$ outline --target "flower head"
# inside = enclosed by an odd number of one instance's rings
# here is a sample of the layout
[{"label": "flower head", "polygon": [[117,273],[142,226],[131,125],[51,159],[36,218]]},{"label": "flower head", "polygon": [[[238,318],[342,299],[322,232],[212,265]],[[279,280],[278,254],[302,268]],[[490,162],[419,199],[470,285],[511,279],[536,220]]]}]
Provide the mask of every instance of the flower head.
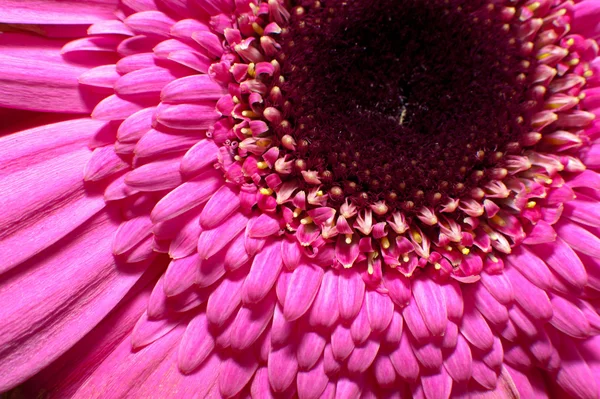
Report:
[{"label": "flower head", "polygon": [[[391,0],[369,1],[133,0],[60,3],[27,1],[6,6],[0,41],[0,105],[24,111],[0,142],[0,184],[4,191],[0,224],[2,322],[0,355],[10,371],[0,376],[0,391],[18,386],[30,395],[42,389],[52,397],[405,397],[441,398],[482,395],[530,398],[557,391],[560,397],[599,397],[600,187],[598,140],[600,4],[593,0]],[[60,14],[66,26],[52,25]]]}]

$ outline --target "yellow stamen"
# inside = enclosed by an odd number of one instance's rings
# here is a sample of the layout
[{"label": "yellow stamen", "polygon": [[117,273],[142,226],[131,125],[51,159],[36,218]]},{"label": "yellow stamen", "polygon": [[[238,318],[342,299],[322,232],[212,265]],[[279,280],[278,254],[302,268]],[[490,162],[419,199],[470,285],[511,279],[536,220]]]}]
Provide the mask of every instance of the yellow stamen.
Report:
[{"label": "yellow stamen", "polygon": [[408,262],[410,259],[407,254],[404,254],[402,258],[403,262]]},{"label": "yellow stamen", "polygon": [[264,31],[264,30],[258,23],[254,22],[255,23],[252,23],[253,30],[259,35],[263,35]]},{"label": "yellow stamen", "polygon": [[352,242],[352,234],[346,234],[345,237],[345,243],[347,244],[351,244]]},{"label": "yellow stamen", "polygon": [[530,209],[534,208],[536,206],[536,202],[532,200],[527,203],[526,207]]},{"label": "yellow stamen", "polygon": [[586,78],[592,77],[593,75],[593,71],[591,70],[586,70],[588,71],[584,72],[583,76]]},{"label": "yellow stamen", "polygon": [[382,239],[381,237],[381,247],[384,249],[388,249],[390,247],[390,243],[388,238],[387,237],[383,237]]},{"label": "yellow stamen", "polygon": [[313,222],[313,219],[309,216],[306,217],[300,220],[301,224],[305,225],[310,224]]},{"label": "yellow stamen", "polygon": [[413,239],[416,243],[421,244],[423,240],[421,235],[416,231],[412,231],[411,234]]},{"label": "yellow stamen", "polygon": [[320,190],[316,192],[317,197],[318,196],[322,196],[324,195],[323,191]]},{"label": "yellow stamen", "polygon": [[293,213],[294,218],[296,218],[301,214],[302,210],[299,208],[295,208],[294,212]]},{"label": "yellow stamen", "polygon": [[253,63],[249,63],[248,66],[247,74],[252,77],[255,77],[255,64]]},{"label": "yellow stamen", "polygon": [[266,169],[268,168],[268,164],[266,162],[262,161],[261,161],[257,163],[257,167],[262,170]]},{"label": "yellow stamen", "polygon": [[466,256],[467,255],[469,255],[470,251],[470,249],[465,247],[466,248],[463,248],[461,249],[461,253]]},{"label": "yellow stamen", "polygon": [[254,112],[250,110],[245,110],[241,112],[244,117],[253,118],[257,118],[259,115]]},{"label": "yellow stamen", "polygon": [[503,219],[498,215],[497,215],[492,218],[491,217],[492,222],[493,222],[498,225],[502,227],[506,226],[506,221]]},{"label": "yellow stamen", "polygon": [[434,267],[436,270],[440,270],[441,268],[441,264],[436,262],[434,265]]},{"label": "yellow stamen", "polygon": [[259,190],[262,195],[266,195],[268,196],[273,194],[273,190],[270,188],[266,188],[264,187]]}]

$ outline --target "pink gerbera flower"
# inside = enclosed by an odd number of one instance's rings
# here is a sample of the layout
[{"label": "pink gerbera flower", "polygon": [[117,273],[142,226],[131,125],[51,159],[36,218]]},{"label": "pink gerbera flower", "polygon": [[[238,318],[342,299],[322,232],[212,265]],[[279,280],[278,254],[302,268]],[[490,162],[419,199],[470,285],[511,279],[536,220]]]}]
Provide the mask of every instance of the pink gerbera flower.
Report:
[{"label": "pink gerbera flower", "polygon": [[0,3],[0,108],[0,206],[0,390],[24,397],[77,398],[299,397],[303,398],[600,397],[600,123],[594,118],[600,114],[600,2],[595,0],[5,0]]}]

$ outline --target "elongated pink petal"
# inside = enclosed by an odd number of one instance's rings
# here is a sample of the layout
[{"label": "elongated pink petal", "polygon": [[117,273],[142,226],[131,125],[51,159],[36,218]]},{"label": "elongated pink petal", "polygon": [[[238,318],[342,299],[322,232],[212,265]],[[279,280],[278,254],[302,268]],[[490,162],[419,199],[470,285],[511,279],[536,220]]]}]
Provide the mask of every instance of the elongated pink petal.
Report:
[{"label": "elongated pink petal", "polygon": [[298,363],[294,352],[291,346],[288,345],[281,348],[273,350],[269,353],[268,362],[268,373],[271,386],[274,392],[283,392],[294,382],[298,369]]},{"label": "elongated pink petal", "polygon": [[185,373],[189,373],[202,364],[210,354],[214,347],[214,339],[212,335],[208,330],[208,322],[205,314],[201,313],[190,321],[181,340],[178,351],[178,365],[181,371]]},{"label": "elongated pink petal", "polygon": [[59,63],[44,61],[29,62],[25,59],[0,54],[0,106],[36,111],[74,113],[89,114],[100,99],[91,93],[87,94],[80,89],[78,79],[79,74],[84,71],[80,68],[64,63]]},{"label": "elongated pink petal", "polygon": [[180,259],[172,260],[167,269],[164,276],[164,291],[167,296],[174,296],[183,292],[193,285],[195,277],[201,262],[199,257],[196,253]]},{"label": "elongated pink petal", "polygon": [[305,264],[300,264],[293,272],[291,278],[286,294],[286,298],[284,308],[284,314],[287,320],[291,321],[299,318],[308,310],[314,299],[320,286],[322,278],[324,273],[322,268],[316,266]]},{"label": "elongated pink petal", "polygon": [[378,340],[369,340],[361,346],[355,348],[350,355],[347,361],[347,365],[348,369],[351,373],[364,373],[371,365],[376,357],[379,350],[380,344]]},{"label": "elongated pink petal", "polygon": [[311,369],[307,371],[299,371],[297,377],[298,393],[300,397],[308,399],[318,399],[324,391],[329,379],[325,372],[323,364],[323,360],[319,360],[319,362]]},{"label": "elongated pink petal", "polygon": [[447,320],[446,304],[443,296],[438,284],[430,278],[426,277],[421,279],[414,279],[412,287],[413,295],[418,306],[424,321],[428,328],[434,336],[440,336],[445,332]]},{"label": "elongated pink petal", "polygon": [[125,176],[125,183],[132,188],[139,191],[152,192],[172,189],[178,186],[182,183],[182,178],[179,170],[180,166],[180,158],[174,158],[170,159],[148,163],[136,168]]},{"label": "elongated pink petal", "polygon": [[183,103],[212,100],[216,101],[223,97],[226,93],[221,85],[215,82],[207,75],[194,75],[175,80],[164,87],[161,93],[161,98],[163,102],[172,103]]},{"label": "elongated pink petal", "polygon": [[218,191],[214,193],[205,206],[200,216],[200,224],[205,229],[211,229],[216,227],[234,212],[237,210],[240,204],[239,195],[237,190],[228,185],[223,185]]},{"label": "elongated pink petal", "polygon": [[233,323],[231,334],[231,344],[233,348],[239,351],[246,349],[256,341],[265,329],[272,318],[275,307],[275,299],[273,294],[268,296],[261,302],[257,304],[253,304],[251,308],[245,307],[240,308]]},{"label": "elongated pink petal", "polygon": [[390,355],[390,359],[398,375],[406,381],[414,382],[418,377],[420,372],[419,365],[408,340],[408,333],[403,332],[400,344]]},{"label": "elongated pink petal", "polygon": [[9,23],[52,24],[88,24],[100,20],[113,19],[118,2],[115,0],[93,0],[82,2],[75,0],[60,1],[56,0],[45,1],[35,0],[5,0],[0,5],[0,22]]},{"label": "elongated pink petal", "polygon": [[314,326],[332,327],[336,323],[339,317],[338,292],[338,277],[333,271],[329,270],[324,273],[324,275],[319,290],[311,307],[309,315],[309,323]]},{"label": "elongated pink petal", "polygon": [[153,210],[151,215],[152,219],[155,223],[167,220],[175,217],[203,203],[209,199],[211,194],[215,191],[222,185],[222,181],[218,173],[214,172],[207,172],[188,182],[184,183],[162,198],[157,204]]},{"label": "elongated pink petal", "polygon": [[246,216],[239,212],[236,212],[229,218],[216,228],[209,230],[205,230],[202,232],[198,241],[198,253],[202,259],[206,259],[212,256],[223,248],[237,236],[240,231],[245,228],[248,221]]},{"label": "elongated pink petal", "polygon": [[[0,180],[0,188],[4,194],[0,198],[0,205],[3,210],[0,216],[0,248],[4,255],[0,261],[0,271],[6,271],[53,244],[84,222],[104,207],[102,197],[98,195],[87,195],[82,180],[82,171],[91,154],[87,148],[74,149],[69,153],[59,155],[62,151],[59,147],[55,158],[32,164],[28,169],[23,169],[20,161],[8,164],[12,166],[3,170],[5,174]],[[40,161],[55,152],[49,149],[47,154],[43,148],[40,152]],[[12,146],[9,140],[4,140],[8,147],[16,150],[18,146]],[[23,162],[29,156],[25,150]]]},{"label": "elongated pink petal", "polygon": [[131,341],[133,349],[137,349],[150,344],[162,337],[176,327],[179,323],[179,318],[172,320],[167,319],[151,320],[148,317],[147,312],[145,312],[138,321],[131,334]]},{"label": "elongated pink petal", "polygon": [[191,176],[195,175],[204,168],[216,162],[217,160],[218,146],[211,140],[204,139],[200,141],[188,150],[184,156],[181,163],[181,171],[184,175]]},{"label": "elongated pink petal", "polygon": [[251,352],[247,351],[241,353],[236,357],[229,358],[222,363],[219,373],[219,387],[221,395],[227,398],[231,397],[240,392],[253,376],[258,366],[258,363]]},{"label": "elongated pink petal", "polygon": [[327,341],[323,336],[315,332],[307,332],[303,334],[297,349],[296,354],[298,365],[301,370],[307,370],[312,368],[322,356]]},{"label": "elongated pink petal", "polygon": [[256,303],[260,301],[269,293],[276,281],[282,268],[282,263],[280,246],[277,241],[273,241],[264,247],[262,251],[257,254],[254,259],[249,273],[245,280],[242,292],[242,298],[245,304]]},{"label": "elongated pink petal", "polygon": [[364,298],[365,286],[364,282],[359,274],[352,270],[341,272],[338,279],[338,301],[340,317],[345,320],[352,320],[358,313],[361,307]]},{"label": "elongated pink petal", "polygon": [[[110,250],[110,243],[116,227],[107,215],[103,213],[86,223],[85,227],[77,229],[64,238],[63,246],[50,248],[22,265],[22,272],[7,284],[0,285],[0,297],[6,305],[0,309],[0,316],[10,327],[0,335],[0,351],[3,364],[9,367],[0,379],[0,389],[6,390],[27,379],[66,351],[87,333],[110,312],[138,279],[141,272],[133,268],[126,274],[119,273]],[[31,334],[31,325],[37,325],[36,334]]]}]

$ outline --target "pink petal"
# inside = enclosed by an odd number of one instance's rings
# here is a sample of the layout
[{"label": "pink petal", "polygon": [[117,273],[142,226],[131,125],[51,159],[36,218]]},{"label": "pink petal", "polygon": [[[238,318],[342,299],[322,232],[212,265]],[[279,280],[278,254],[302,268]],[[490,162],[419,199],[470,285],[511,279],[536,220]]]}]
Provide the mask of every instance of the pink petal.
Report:
[{"label": "pink petal", "polygon": [[242,298],[245,304],[249,304],[259,302],[270,292],[278,277],[282,267],[280,244],[276,241],[272,241],[260,252],[255,256],[249,273],[245,280],[242,292]]},{"label": "pink petal", "polygon": [[150,320],[145,311],[138,321],[131,334],[131,341],[133,349],[138,349],[154,342],[165,335],[173,329],[179,324],[179,318],[172,320],[168,319],[154,320]]},{"label": "pink petal", "polygon": [[217,101],[227,93],[221,85],[215,82],[207,75],[193,75],[187,77],[181,78],[174,81],[165,86],[161,93],[161,98],[163,102],[170,103],[184,103],[210,100]]},{"label": "pink petal", "polygon": [[118,1],[114,0],[92,0],[83,2],[76,0],[57,1],[57,0],[46,1],[36,0],[4,0],[0,6],[0,21],[5,23],[60,24],[88,24],[100,20],[114,19],[114,11],[116,10]]},{"label": "pink petal", "polygon": [[[116,227],[106,214],[101,214],[65,237],[61,246],[51,248],[23,264],[20,273],[11,278],[10,283],[0,286],[0,297],[5,305],[0,310],[0,318],[11,328],[5,329],[0,339],[3,363],[7,368],[0,378],[0,389],[4,391],[23,381],[43,368],[71,347],[93,328],[112,310],[137,280],[141,272],[133,268],[126,273],[121,273],[115,265],[110,249],[111,240]],[[36,325],[36,334],[31,334],[31,325]]]},{"label": "pink petal", "polygon": [[[76,120],[47,126],[4,137],[0,141],[0,159],[4,167],[0,167],[0,187],[3,193],[0,199],[0,204],[3,210],[0,216],[0,249],[4,255],[0,264],[0,271],[7,270],[51,245],[66,235],[104,207],[102,196],[87,194],[82,181],[82,170],[92,154],[85,147],[83,139],[88,138],[102,125],[92,121]],[[82,139],[76,138],[80,128]]]},{"label": "pink petal", "polygon": [[84,181],[100,181],[117,173],[124,170],[129,169],[129,164],[123,161],[115,152],[113,146],[108,146],[104,147],[95,148],[90,159],[86,165],[84,171]]},{"label": "pink petal", "polygon": [[552,316],[552,307],[545,291],[533,284],[520,273],[516,270],[512,268],[505,268],[505,274],[510,278],[514,291],[515,299],[525,311],[536,319],[549,320]]},{"label": "pink petal", "polygon": [[139,191],[152,192],[172,189],[178,186],[182,183],[182,178],[179,170],[181,158],[171,158],[173,159],[162,160],[148,163],[136,168],[125,176],[125,183],[134,189]]},{"label": "pink petal", "polygon": [[327,342],[325,338],[316,332],[305,332],[302,336],[298,345],[296,356],[298,361],[298,365],[301,370],[307,370],[312,368],[317,362],[320,359]]},{"label": "pink petal", "polygon": [[369,323],[368,314],[366,305],[366,301],[364,301],[359,312],[352,322],[350,328],[351,335],[354,342],[357,346],[363,344],[369,337],[371,333],[371,327]]},{"label": "pink petal", "polygon": [[196,104],[167,105],[163,103],[157,110],[157,121],[165,126],[177,129],[192,130],[205,130],[213,126],[220,116],[215,109],[215,104],[209,104],[204,105]]},{"label": "pink petal", "polygon": [[491,349],[493,345],[493,334],[489,326],[479,312],[473,306],[467,306],[464,313],[461,327],[460,328],[462,335],[474,346],[484,351]]},{"label": "pink petal", "polygon": [[453,381],[444,368],[441,368],[439,373],[436,374],[424,375],[421,378],[421,382],[423,389],[424,396],[428,399],[440,399],[449,398],[452,390]]},{"label": "pink petal", "polygon": [[193,285],[195,277],[201,262],[199,257],[196,253],[179,259],[173,259],[170,263],[164,275],[164,291],[167,296],[174,296],[184,292],[186,290]]},{"label": "pink petal", "polygon": [[360,274],[353,270],[342,270],[338,279],[338,301],[340,317],[344,320],[349,321],[353,319],[358,313],[361,307],[363,301],[365,289],[365,285]]},{"label": "pink petal", "polygon": [[221,365],[219,376],[219,386],[221,395],[227,398],[234,396],[246,386],[254,374],[258,366],[258,364],[252,353],[247,351],[241,353],[236,357],[231,357],[225,360]]},{"label": "pink petal", "polygon": [[275,307],[275,300],[274,295],[269,295],[261,302],[257,304],[253,304],[252,307],[241,307],[232,325],[231,336],[231,344],[233,348],[239,351],[245,350],[255,342],[266,328],[272,318]]},{"label": "pink petal", "polygon": [[211,140],[205,139],[200,141],[190,148],[184,156],[181,163],[181,173],[188,176],[193,176],[207,166],[214,164],[217,160],[218,146]]},{"label": "pink petal", "polygon": [[271,386],[274,392],[283,392],[294,382],[298,369],[298,365],[295,354],[291,346],[286,345],[269,353],[268,362],[268,373]]},{"label": "pink petal", "polygon": [[248,236],[254,238],[262,238],[270,236],[280,231],[280,226],[279,221],[275,218],[267,214],[261,214],[252,224],[249,228],[248,232]]},{"label": "pink petal", "polygon": [[311,369],[307,371],[299,371],[297,377],[298,394],[301,398],[312,399],[316,399],[320,398],[328,383],[329,379],[324,370],[323,360],[319,360],[319,362]]},{"label": "pink petal", "polygon": [[189,219],[171,242],[169,248],[169,255],[174,259],[182,258],[196,252],[197,244],[200,234],[202,230],[199,224],[199,214]]},{"label": "pink petal", "polygon": [[446,370],[455,381],[460,382],[466,382],[471,378],[472,372],[472,354],[469,345],[462,335],[458,335],[457,344],[453,352],[445,358],[444,365]]},{"label": "pink petal", "polygon": [[296,320],[306,312],[312,303],[320,286],[322,278],[324,273],[322,268],[316,266],[305,264],[300,264],[293,272],[291,278],[286,294],[286,298],[284,308],[284,315],[288,321]]},{"label": "pink petal", "polygon": [[375,291],[368,290],[365,295],[365,299],[368,317],[371,328],[374,332],[384,332],[392,320],[394,309],[394,305],[388,296],[380,294]]},{"label": "pink petal", "polygon": [[92,93],[87,94],[79,88],[78,77],[83,70],[79,67],[75,67],[64,63],[58,63],[43,61],[30,62],[25,59],[4,55],[0,55],[0,106],[11,108],[48,112],[56,112],[89,114],[100,98]]},{"label": "pink petal", "polygon": [[275,397],[272,392],[269,380],[267,367],[262,367],[257,370],[252,381],[251,388],[251,395],[253,398],[257,398],[274,399]]},{"label": "pink petal", "polygon": [[161,199],[154,208],[151,215],[152,219],[155,223],[171,219],[205,202],[222,184],[221,176],[216,171],[207,172],[190,181],[184,183],[172,191]]},{"label": "pink petal", "polygon": [[557,238],[553,243],[538,245],[533,247],[533,251],[543,258],[547,265],[553,269],[558,275],[573,286],[579,288],[583,289],[587,281],[587,273],[583,264],[577,255],[569,245],[561,238]]},{"label": "pink petal", "polygon": [[424,321],[428,328],[434,336],[441,336],[446,330],[447,319],[446,304],[439,285],[429,277],[414,279],[412,287],[413,294],[416,303],[420,311]]},{"label": "pink petal", "polygon": [[347,361],[347,365],[348,369],[351,373],[363,373],[370,367],[374,360],[379,350],[380,344],[378,340],[369,340],[361,346],[354,349],[350,355]]},{"label": "pink petal", "polygon": [[205,206],[200,216],[200,224],[205,229],[211,229],[216,227],[239,208],[240,202],[238,194],[239,191],[227,185],[223,185],[218,191],[214,193]]},{"label": "pink petal", "polygon": [[209,321],[217,327],[221,327],[235,311],[241,302],[241,294],[242,286],[244,281],[245,273],[238,273],[234,274],[231,274],[221,281],[221,282],[211,294],[208,300],[206,313]]},{"label": "pink petal", "polygon": [[125,253],[134,247],[151,234],[152,223],[150,219],[147,215],[143,215],[124,222],[120,225],[114,238],[112,247],[114,255],[120,255]]},{"label": "pink petal", "polygon": [[338,278],[332,270],[328,270],[324,274],[320,287],[309,313],[309,322],[311,326],[316,326],[331,327],[336,323],[339,317],[338,294]]},{"label": "pink petal", "polygon": [[530,281],[542,290],[549,290],[552,285],[552,279],[551,274],[546,264],[525,246],[520,246],[517,248],[513,249],[512,253],[505,258],[507,262],[511,265]]},{"label": "pink petal", "polygon": [[178,351],[178,365],[180,370],[187,374],[194,370],[204,362],[210,354],[214,347],[214,339],[212,335],[208,330],[208,322],[205,314],[201,313],[190,321],[181,340]]},{"label": "pink petal", "polygon": [[248,221],[248,218],[240,212],[236,212],[229,218],[216,228],[209,230],[204,230],[201,234],[198,243],[198,253],[203,259],[207,259],[215,254],[226,246],[245,227]]},{"label": "pink petal", "polygon": [[415,382],[419,375],[419,365],[411,347],[406,330],[404,331],[400,344],[396,350],[389,356],[396,371],[400,377],[407,381]]}]

